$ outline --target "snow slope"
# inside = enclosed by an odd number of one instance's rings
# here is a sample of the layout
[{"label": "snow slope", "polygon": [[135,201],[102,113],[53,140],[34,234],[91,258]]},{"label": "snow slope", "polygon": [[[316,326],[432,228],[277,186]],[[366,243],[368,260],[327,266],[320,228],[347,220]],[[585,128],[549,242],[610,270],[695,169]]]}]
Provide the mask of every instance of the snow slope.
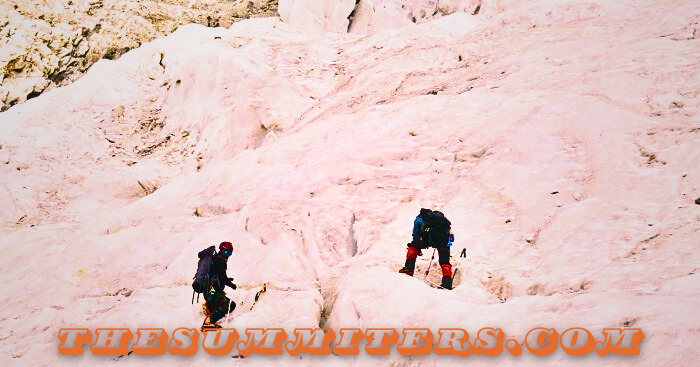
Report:
[{"label": "snow slope", "polygon": [[[144,364],[354,365],[358,366],[496,364],[592,365],[695,365],[700,356],[696,347],[700,339],[699,232],[700,162],[700,50],[697,37],[700,8],[691,1],[546,1],[541,3],[494,1],[486,14],[458,13],[368,36],[340,33],[305,33],[275,18],[248,19],[225,29],[191,25],[125,54],[117,61],[101,60],[78,82],[51,91],[0,114],[0,283],[0,364],[9,365]],[[228,271],[240,288],[228,294],[240,304],[228,324],[237,327],[310,327],[463,327],[473,334],[482,327],[501,327],[509,338],[521,339],[534,327],[585,327],[597,335],[604,327],[641,327],[646,336],[638,357],[570,357],[560,350],[550,357],[470,357],[467,361],[446,357],[359,356],[214,358],[201,352],[193,358],[59,356],[57,334],[60,327],[164,327],[200,326],[199,305],[191,305],[191,281],[199,249],[226,240],[235,243]],[[414,216],[422,206],[441,209],[452,222],[456,240],[453,256],[464,247],[469,257],[460,264],[461,282],[452,292],[438,290],[396,272],[402,266]],[[252,312],[248,311],[255,293],[265,281],[269,290]],[[418,273],[425,271],[431,251],[419,258]]]}]

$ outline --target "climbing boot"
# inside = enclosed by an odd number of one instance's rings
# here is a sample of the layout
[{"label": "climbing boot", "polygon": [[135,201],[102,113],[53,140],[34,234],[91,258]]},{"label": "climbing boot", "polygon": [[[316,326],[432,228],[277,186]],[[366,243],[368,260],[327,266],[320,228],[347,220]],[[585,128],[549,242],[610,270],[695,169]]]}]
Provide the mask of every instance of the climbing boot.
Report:
[{"label": "climbing boot", "polygon": [[415,261],[407,260],[406,260],[405,265],[401,270],[400,268],[399,273],[402,273],[411,276],[413,276],[415,267]]},{"label": "climbing boot", "polygon": [[450,277],[446,277],[444,276],[442,277],[441,288],[449,290],[451,290],[454,288],[452,287],[453,279]]}]

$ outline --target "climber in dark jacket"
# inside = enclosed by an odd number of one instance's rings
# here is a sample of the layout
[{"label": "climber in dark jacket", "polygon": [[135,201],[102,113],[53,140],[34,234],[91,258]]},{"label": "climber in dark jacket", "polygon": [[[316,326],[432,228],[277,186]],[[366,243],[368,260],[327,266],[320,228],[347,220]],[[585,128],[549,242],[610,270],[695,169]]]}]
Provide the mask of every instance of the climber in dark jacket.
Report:
[{"label": "climber in dark jacket", "polygon": [[439,257],[439,262],[442,272],[442,280],[441,287],[445,289],[452,289],[452,266],[450,263],[450,247],[454,238],[451,232],[451,223],[441,212],[423,208],[421,208],[419,215],[415,218],[412,235],[414,240],[407,245],[407,252],[405,266],[399,272],[413,277],[417,257],[423,254],[421,250],[432,246],[437,250]]},{"label": "climber in dark jacket", "polygon": [[210,285],[205,297],[206,301],[202,307],[206,317],[202,329],[207,328],[219,328],[221,327],[217,322],[221,319],[228,313],[233,311],[237,305],[225,295],[224,288],[226,285],[235,290],[237,286],[231,281],[234,279],[227,276],[227,260],[232,255],[233,247],[230,242],[222,242],[219,247],[219,251],[213,257],[210,272]]},{"label": "climber in dark jacket", "polygon": [[227,276],[227,261],[232,253],[232,246],[230,242],[223,242],[220,246],[220,251],[212,257],[211,274],[212,284],[216,289],[216,291],[223,292],[226,285],[235,290],[237,286],[231,281],[234,279]]},{"label": "climber in dark jacket", "polygon": [[421,250],[425,248],[423,239],[421,236],[425,227],[425,222],[427,221],[427,217],[431,211],[430,209],[421,208],[419,215],[414,220],[412,235],[413,241],[407,245],[408,250],[405,265],[399,272],[412,276],[413,275],[417,256],[423,255]]}]

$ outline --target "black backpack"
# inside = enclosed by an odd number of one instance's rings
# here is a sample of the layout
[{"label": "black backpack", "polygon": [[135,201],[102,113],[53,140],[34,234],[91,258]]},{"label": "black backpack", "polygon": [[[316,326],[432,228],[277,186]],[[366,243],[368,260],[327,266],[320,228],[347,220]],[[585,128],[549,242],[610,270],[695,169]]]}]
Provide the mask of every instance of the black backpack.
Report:
[{"label": "black backpack", "polygon": [[215,254],[215,246],[211,246],[203,250],[198,253],[199,260],[198,263],[198,267],[192,283],[193,293],[193,303],[194,301],[194,293],[198,293],[197,299],[199,299],[199,293],[204,293],[208,291],[208,288],[211,282],[210,276],[210,272],[213,261],[213,257]]},{"label": "black backpack", "polygon": [[447,246],[449,239],[451,223],[444,215],[441,211],[433,211],[425,215],[424,219],[425,223],[424,232],[424,237],[427,241],[427,245],[432,247]]}]

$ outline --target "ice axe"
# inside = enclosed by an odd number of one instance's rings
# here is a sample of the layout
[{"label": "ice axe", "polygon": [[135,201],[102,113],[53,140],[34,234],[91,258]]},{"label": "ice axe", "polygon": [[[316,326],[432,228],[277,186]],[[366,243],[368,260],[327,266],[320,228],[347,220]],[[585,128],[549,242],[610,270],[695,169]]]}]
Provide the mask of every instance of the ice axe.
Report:
[{"label": "ice axe", "polygon": [[436,249],[435,247],[434,250],[432,254],[431,260],[430,260],[428,268],[427,268],[425,273],[424,280],[427,279],[427,276],[429,272],[430,268],[431,264],[432,266],[432,262],[434,259],[434,257]]},{"label": "ice axe", "polygon": [[260,291],[257,292],[255,296],[254,301],[250,309],[251,311],[253,308],[259,300],[260,296],[266,292],[266,283],[264,283]]},{"label": "ice axe", "polygon": [[229,311],[227,315],[226,314],[226,319],[224,323],[224,328],[228,327],[227,326],[230,315],[230,308],[231,300],[229,299],[227,306],[227,310]]},{"label": "ice axe", "polygon": [[454,279],[455,278],[460,266],[462,259],[467,257],[466,254],[466,248],[463,248],[460,254],[459,259],[455,267],[455,269],[452,275],[452,279]]}]

